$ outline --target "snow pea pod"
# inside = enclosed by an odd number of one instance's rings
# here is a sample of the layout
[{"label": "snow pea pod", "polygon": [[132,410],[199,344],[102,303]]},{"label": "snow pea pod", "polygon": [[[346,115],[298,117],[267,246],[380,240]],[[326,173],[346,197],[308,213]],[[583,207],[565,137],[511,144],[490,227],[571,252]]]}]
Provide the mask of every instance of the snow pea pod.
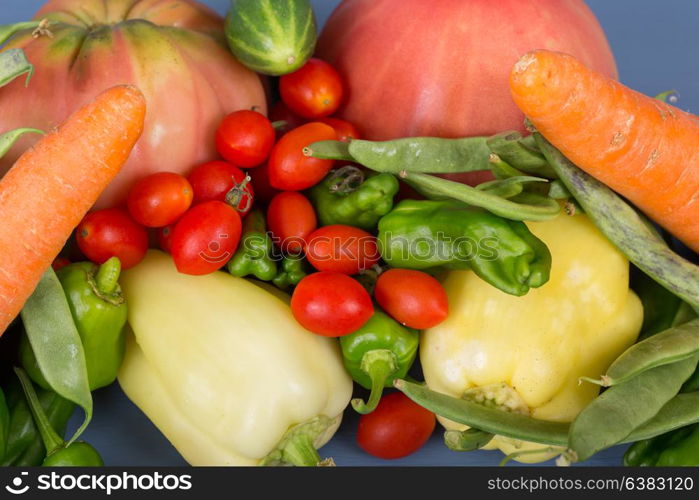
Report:
[{"label": "snow pea pod", "polygon": [[538,177],[530,176],[517,176],[504,179],[499,179],[482,183],[474,187],[481,191],[504,198],[511,198],[518,195],[523,192],[527,183],[547,183],[549,180]]},{"label": "snow pea pod", "polygon": [[555,179],[557,175],[537,148],[531,137],[523,138],[519,132],[513,131],[506,131],[488,138],[486,142],[491,151],[508,164],[514,165],[520,170],[540,176]]},{"label": "snow pea pod", "polygon": [[508,199],[453,181],[422,173],[403,171],[399,177],[422,194],[431,199],[452,199],[460,201],[469,205],[482,208],[494,214],[511,220],[528,221],[542,221],[554,218],[560,213],[560,206],[557,201],[545,196],[525,192]]},{"label": "snow pea pod", "polygon": [[486,432],[474,428],[470,428],[463,431],[449,430],[444,433],[444,443],[450,450],[463,452],[477,450],[488,444],[494,436],[494,434]]},{"label": "snow pea pod", "polygon": [[579,460],[586,460],[597,452],[619,443],[638,427],[653,418],[667,402],[677,395],[683,383],[694,371],[699,357],[695,356],[687,359],[647,370],[625,382],[611,387],[600,395],[581,411],[571,425],[568,447],[576,454]]},{"label": "snow pea pod", "polygon": [[485,432],[512,438],[563,447],[567,446],[569,425],[566,423],[541,420],[517,413],[510,413],[469,400],[456,398],[430,390],[426,385],[409,382],[405,380],[396,380],[393,385],[418,404],[435,413],[449,419],[478,429]]},{"label": "snow pea pod", "polygon": [[699,422],[699,392],[692,392],[694,393],[679,394],[666,403],[656,415],[651,419],[637,428],[628,436],[621,441],[622,444],[647,439]]},{"label": "snow pea pod", "polygon": [[676,295],[682,298],[696,309],[699,305],[699,267],[673,252],[646,224],[633,208],[606,186],[581,170],[566,158],[540,134],[535,133],[534,137],[540,149],[566,186],[601,231],[627,258],[648,275]]},{"label": "snow pea pod", "polygon": [[331,140],[325,140],[312,143],[303,149],[303,154],[306,156],[310,156],[315,158],[342,161],[354,162],[356,161],[349,152],[349,145],[347,142]]},{"label": "snow pea pod", "polygon": [[92,418],[93,403],[89,385],[84,351],[81,339],[71,313],[67,299],[56,273],[49,267],[42,277],[37,287],[25,304],[21,312],[21,317],[30,343],[42,374],[52,389],[58,394],[82,407],[85,413],[85,418],[83,423],[71,439],[70,443],[76,440],[87,426]]},{"label": "snow pea pod", "polygon": [[699,319],[695,319],[686,323],[666,330],[631,346],[614,361],[599,381],[583,378],[589,382],[596,383],[606,387],[621,384],[647,370],[693,357],[699,353]]}]

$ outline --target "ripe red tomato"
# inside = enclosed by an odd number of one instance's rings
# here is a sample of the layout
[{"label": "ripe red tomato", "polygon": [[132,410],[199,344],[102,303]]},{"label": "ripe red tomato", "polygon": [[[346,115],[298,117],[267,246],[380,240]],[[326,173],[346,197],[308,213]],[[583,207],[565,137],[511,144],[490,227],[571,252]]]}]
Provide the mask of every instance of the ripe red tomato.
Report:
[{"label": "ripe red tomato", "polygon": [[283,101],[279,99],[272,108],[269,114],[269,118],[271,122],[285,122],[285,125],[280,127],[276,127],[276,131],[278,136],[285,133],[306,123],[307,120],[293,113]]},{"label": "ripe red tomato", "polygon": [[219,269],[231,258],[237,247],[240,239],[242,227],[240,215],[234,208],[227,204],[219,201],[208,201],[194,206],[182,216],[173,229],[171,239],[171,253],[178,271],[185,274],[196,275],[208,274]]},{"label": "ripe red tomato", "polygon": [[263,203],[269,204],[275,195],[279,193],[279,190],[271,186],[269,179],[269,169],[267,164],[263,165],[247,172],[251,178],[251,182],[254,188],[254,192],[255,200],[261,201]]},{"label": "ripe red tomato", "polygon": [[337,134],[331,126],[317,122],[312,122],[294,129],[282,136],[272,150],[268,164],[270,184],[277,189],[289,191],[298,191],[306,189],[320,182],[332,168],[334,161],[306,156],[303,152],[304,148],[314,142],[325,140],[337,140]]},{"label": "ripe red tomato", "polygon": [[58,271],[58,270],[71,264],[70,260],[64,257],[56,257],[52,263],[52,268],[54,271]]},{"label": "ripe red tomato", "polygon": [[251,210],[255,196],[252,181],[247,179],[246,173],[239,168],[224,161],[211,161],[195,167],[190,173],[188,179],[194,192],[193,203],[215,200],[232,204],[231,196],[237,196],[239,200],[235,208],[244,216]]},{"label": "ripe red tomato", "polygon": [[333,117],[327,117],[318,119],[319,122],[324,123],[332,127],[336,132],[337,136],[337,140],[344,142],[348,142],[353,139],[360,139],[360,134],[356,127],[351,123],[345,120]]},{"label": "ripe red tomato", "polygon": [[140,179],[131,189],[128,195],[127,204],[129,212],[135,221],[146,227],[163,227],[176,221],[190,207],[193,197],[192,187],[186,178],[176,173],[168,172],[158,172]]},{"label": "ripe red tomato", "polygon": [[128,269],[136,265],[144,258],[148,248],[148,235],[146,229],[135,222],[125,210],[119,209],[106,209],[88,213],[83,219],[76,229],[76,239],[78,246],[85,256],[93,262],[101,264],[114,256],[118,257],[121,262],[122,269]]},{"label": "ripe red tomato", "polygon": [[275,141],[275,132],[269,120],[259,112],[250,110],[240,110],[227,115],[217,129],[215,139],[217,150],[224,159],[244,168],[250,168],[258,166],[266,160]]},{"label": "ripe red tomato", "polygon": [[426,273],[420,271],[404,269],[391,269],[381,274],[377,280],[374,292],[374,296],[379,305],[398,322],[406,326],[417,329],[424,329],[433,327],[445,320],[448,314],[448,297],[442,285],[433,277]]},{"label": "ripe red tomato", "polygon": [[172,243],[172,232],[174,228],[175,224],[171,224],[162,228],[157,229],[156,237],[158,245],[162,250],[168,253],[171,253]]},{"label": "ripe red tomato", "polygon": [[351,226],[341,225],[330,225],[318,229],[309,235],[307,239],[306,256],[311,265],[320,271],[336,272],[350,275],[359,273],[360,270],[370,268],[380,260],[380,254],[378,250],[375,237],[367,232]]},{"label": "ripe red tomato", "polygon": [[296,320],[304,327],[314,333],[329,337],[337,337],[349,334],[358,329],[367,322],[374,312],[371,298],[363,286],[353,279],[344,274],[325,272],[318,272],[307,276],[301,280],[294,290],[291,300],[291,309]]},{"label": "ripe red tomato", "polygon": [[393,392],[384,395],[373,412],[360,416],[357,433],[357,442],[362,449],[368,453],[379,458],[388,459],[396,459],[412,454],[425,444],[434,430],[436,421],[434,414],[414,402],[400,392]]},{"label": "ripe red tomato", "polygon": [[329,116],[337,110],[342,102],[345,91],[343,82],[338,72],[328,63],[316,58],[311,58],[305,65],[295,72],[284,75],[280,78],[279,87],[281,97],[291,111],[302,117],[312,119]]},{"label": "ripe red tomato", "polygon": [[293,191],[287,191],[277,194],[270,203],[267,212],[267,224],[277,246],[286,252],[297,253],[304,251],[308,236],[317,228],[317,218],[312,204],[303,194]]}]

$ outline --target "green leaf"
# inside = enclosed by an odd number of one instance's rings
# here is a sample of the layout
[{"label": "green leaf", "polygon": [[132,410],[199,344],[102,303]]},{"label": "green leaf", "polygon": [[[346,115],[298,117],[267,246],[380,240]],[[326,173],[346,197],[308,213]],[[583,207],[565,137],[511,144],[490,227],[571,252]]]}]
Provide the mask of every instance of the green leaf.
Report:
[{"label": "green leaf", "polygon": [[42,277],[37,287],[26,303],[21,313],[26,332],[42,373],[53,390],[60,395],[82,407],[85,413],[85,420],[69,442],[72,443],[80,436],[92,418],[93,403],[89,385],[84,352],[81,340],[70,311],[69,306],[61,285],[54,271],[49,267]]}]

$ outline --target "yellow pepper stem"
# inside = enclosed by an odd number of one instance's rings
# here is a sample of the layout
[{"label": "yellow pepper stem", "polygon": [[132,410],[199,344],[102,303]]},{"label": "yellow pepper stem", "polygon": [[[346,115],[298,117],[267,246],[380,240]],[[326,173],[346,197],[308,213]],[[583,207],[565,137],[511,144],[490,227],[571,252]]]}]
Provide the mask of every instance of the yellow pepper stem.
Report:
[{"label": "yellow pepper stem", "polygon": [[318,466],[334,466],[332,459],[321,459],[316,448],[316,441],[338,422],[338,418],[334,419],[321,415],[303,423],[291,427],[285,434],[275,449],[260,461],[260,465],[266,466],[283,465],[305,466],[309,467]]}]

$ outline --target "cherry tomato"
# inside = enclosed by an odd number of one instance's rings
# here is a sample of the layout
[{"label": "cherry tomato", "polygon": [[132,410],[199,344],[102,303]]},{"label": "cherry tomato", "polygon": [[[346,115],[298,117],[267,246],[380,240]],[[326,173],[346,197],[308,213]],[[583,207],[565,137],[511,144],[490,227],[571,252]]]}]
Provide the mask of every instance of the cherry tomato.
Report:
[{"label": "cherry tomato", "polygon": [[174,228],[175,224],[171,224],[162,228],[158,228],[156,235],[157,243],[160,248],[167,253],[171,253],[172,243],[172,232]]},{"label": "cherry tomato", "polygon": [[52,263],[52,268],[54,271],[58,271],[58,270],[71,264],[70,260],[64,257],[56,257]]},{"label": "cherry tomato", "polygon": [[232,163],[244,168],[250,168],[258,166],[266,160],[275,141],[275,132],[269,120],[259,112],[250,110],[240,110],[227,115],[223,120],[216,132],[215,140],[217,149],[223,158]]},{"label": "cherry tomato", "polygon": [[319,122],[324,123],[332,127],[336,132],[337,136],[337,140],[344,142],[348,142],[353,139],[359,139],[360,135],[356,127],[348,121],[332,117],[327,117],[318,119]]},{"label": "cherry tomato", "polygon": [[360,416],[357,433],[357,443],[365,451],[371,455],[385,459],[396,459],[412,454],[423,446],[428,440],[434,430],[436,422],[435,415],[411,400],[401,392],[393,392],[384,395],[373,412]]},{"label": "cherry tomato", "polygon": [[269,230],[273,235],[275,242],[284,252],[299,253],[305,249],[307,238],[317,227],[317,218],[311,202],[302,194],[294,191],[286,191],[276,195],[270,203],[267,212],[267,223]]},{"label": "cherry tomato", "polygon": [[371,298],[363,286],[345,274],[325,272],[318,272],[307,276],[301,280],[294,290],[291,301],[291,307],[293,315],[300,324],[311,332],[328,337],[337,337],[349,334],[358,329],[373,315],[374,311]]},{"label": "cherry tomato", "polygon": [[251,178],[251,182],[254,188],[254,199],[267,204],[281,191],[271,186],[269,179],[269,172],[268,165],[264,163],[264,165],[248,171],[248,174]]},{"label": "cherry tomato", "polygon": [[176,173],[168,172],[159,172],[147,176],[139,180],[131,189],[128,195],[127,204],[129,212],[135,221],[146,227],[163,227],[176,221],[190,207],[193,197],[192,187],[186,178]]},{"label": "cherry tomato", "polygon": [[320,271],[336,272],[350,275],[359,273],[360,270],[370,268],[378,262],[380,258],[375,237],[367,232],[351,226],[341,225],[330,225],[318,229],[309,235],[307,239],[306,256],[311,265]]},{"label": "cherry tomato", "polygon": [[281,97],[291,111],[302,117],[312,119],[328,116],[335,112],[342,102],[344,94],[344,85],[338,72],[328,63],[316,58],[311,58],[305,65],[295,72],[284,75],[280,78],[279,87]]},{"label": "cherry tomato", "polygon": [[228,204],[218,201],[208,201],[194,206],[182,216],[173,229],[171,237],[171,253],[178,271],[185,274],[196,275],[208,274],[219,269],[231,258],[237,247],[240,240],[242,225],[240,216],[236,210]]},{"label": "cherry tomato", "polygon": [[239,200],[235,208],[244,216],[251,210],[254,201],[255,195],[251,180],[246,180],[247,174],[239,168],[224,161],[212,161],[197,166],[190,172],[188,179],[192,187],[194,195],[193,199],[194,203],[215,200],[235,204],[235,198]]},{"label": "cherry tomato", "polygon": [[279,100],[275,104],[270,111],[269,118],[271,122],[286,122],[283,126],[275,128],[278,136],[285,133],[306,123],[307,120],[293,113],[283,101]]},{"label": "cherry tomato", "polygon": [[148,235],[146,229],[135,222],[125,210],[119,209],[106,209],[89,213],[83,219],[76,229],[76,240],[79,248],[89,260],[99,264],[103,263],[113,256],[120,258],[122,269],[128,269],[136,265],[145,257],[148,247]]},{"label": "cherry tomato", "polygon": [[294,129],[282,136],[272,150],[268,164],[270,184],[275,188],[288,191],[298,191],[306,189],[320,182],[332,168],[334,161],[306,156],[303,151],[305,147],[316,141],[329,140],[337,140],[337,134],[333,128],[325,124],[317,122],[312,122]]},{"label": "cherry tomato", "polygon": [[448,314],[448,297],[442,285],[433,277],[426,273],[420,271],[404,269],[391,269],[381,274],[377,280],[374,292],[374,296],[379,305],[398,322],[406,326],[417,329],[425,329],[433,327],[445,320]]}]

